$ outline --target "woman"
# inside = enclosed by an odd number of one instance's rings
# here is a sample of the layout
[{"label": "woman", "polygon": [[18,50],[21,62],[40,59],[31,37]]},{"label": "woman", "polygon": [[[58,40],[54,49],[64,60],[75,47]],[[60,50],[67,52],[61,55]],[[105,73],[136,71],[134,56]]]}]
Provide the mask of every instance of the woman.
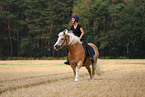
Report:
[{"label": "woman", "polygon": [[[71,27],[71,33],[72,33],[77,36],[79,37],[79,39],[84,43],[82,44],[86,46],[84,47],[86,47],[89,54],[90,61],[93,63],[94,63],[94,59],[90,49],[88,45],[88,44],[84,38],[83,34],[84,36],[84,32],[82,26],[78,23],[79,19],[79,16],[75,15],[72,16],[72,21],[73,25]],[[65,63],[64,61],[65,64],[69,64],[68,59]]]}]

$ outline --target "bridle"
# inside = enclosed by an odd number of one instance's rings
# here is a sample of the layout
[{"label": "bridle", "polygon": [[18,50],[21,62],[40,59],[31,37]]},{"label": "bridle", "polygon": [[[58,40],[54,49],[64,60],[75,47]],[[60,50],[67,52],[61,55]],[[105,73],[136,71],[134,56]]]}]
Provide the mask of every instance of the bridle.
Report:
[{"label": "bridle", "polygon": [[68,40],[67,36],[70,37],[68,35],[64,35],[65,38],[63,42],[60,47],[61,48],[62,48],[66,40],[66,46],[70,46],[68,44]]}]

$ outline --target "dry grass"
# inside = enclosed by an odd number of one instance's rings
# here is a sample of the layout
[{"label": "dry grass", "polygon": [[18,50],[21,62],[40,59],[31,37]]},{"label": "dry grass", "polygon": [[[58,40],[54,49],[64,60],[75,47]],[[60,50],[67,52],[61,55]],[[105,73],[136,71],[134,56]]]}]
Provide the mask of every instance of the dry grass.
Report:
[{"label": "dry grass", "polygon": [[87,70],[85,68],[81,68],[79,75],[80,75],[80,81],[75,83],[72,70],[70,66],[63,65],[64,60],[47,61],[45,60],[37,61],[39,60],[23,61],[0,61],[0,97],[145,97],[145,60],[113,60],[109,60],[105,59],[107,60],[101,60],[103,65],[102,67],[103,67],[105,73],[103,76],[99,77],[100,76],[95,76],[95,80],[90,80],[89,77]]}]

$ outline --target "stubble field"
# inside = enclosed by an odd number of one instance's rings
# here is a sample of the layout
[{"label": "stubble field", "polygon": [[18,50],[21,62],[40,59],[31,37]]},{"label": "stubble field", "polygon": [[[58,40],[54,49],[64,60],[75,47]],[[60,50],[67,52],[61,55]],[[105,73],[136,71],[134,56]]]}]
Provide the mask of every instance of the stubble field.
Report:
[{"label": "stubble field", "polygon": [[70,66],[62,64],[66,60],[26,60],[4,61],[0,61],[0,97],[145,97],[145,59],[129,59],[131,60],[125,59],[101,59],[103,71],[106,73],[100,77],[100,76],[95,75],[95,80],[90,80],[89,75],[87,71],[84,67],[80,70],[79,74],[80,78],[80,81],[76,82],[74,81],[73,72]]}]

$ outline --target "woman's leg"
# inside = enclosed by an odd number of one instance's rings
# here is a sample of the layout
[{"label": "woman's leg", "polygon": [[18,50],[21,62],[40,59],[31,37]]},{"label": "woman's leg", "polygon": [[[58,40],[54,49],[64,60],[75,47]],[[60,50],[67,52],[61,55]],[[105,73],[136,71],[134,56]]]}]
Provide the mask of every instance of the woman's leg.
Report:
[{"label": "woman's leg", "polygon": [[84,44],[88,52],[89,56],[91,62],[94,63],[94,60],[93,55],[88,44],[85,39],[82,39],[83,43],[83,46]]}]

